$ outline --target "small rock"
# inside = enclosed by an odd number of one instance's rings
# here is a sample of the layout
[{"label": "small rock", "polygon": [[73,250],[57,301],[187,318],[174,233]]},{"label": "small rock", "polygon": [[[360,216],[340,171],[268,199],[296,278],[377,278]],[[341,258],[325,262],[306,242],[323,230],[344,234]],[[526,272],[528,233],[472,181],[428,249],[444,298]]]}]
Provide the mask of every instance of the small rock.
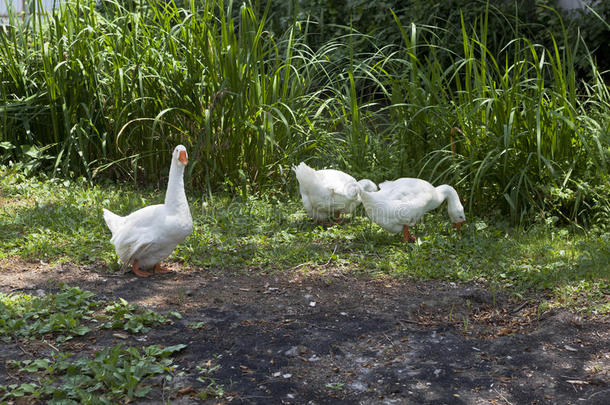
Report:
[{"label": "small rock", "polygon": [[[190,386],[190,381],[186,375],[175,375],[171,380],[171,386],[174,388],[187,391],[186,390],[189,388],[193,388]],[[180,395],[184,395],[186,394],[182,394]]]},{"label": "small rock", "polygon": [[285,379],[288,379],[292,377],[292,374],[288,373],[284,374],[281,376]]},{"label": "small rock", "polygon": [[39,297],[43,297],[47,294],[46,293],[43,289],[38,289],[35,291],[35,295]]},{"label": "small rock", "polygon": [[278,371],[278,372],[273,373],[273,377],[279,377],[281,374],[282,373]]},{"label": "small rock", "polygon": [[123,333],[113,333],[112,336],[120,339],[127,339],[128,337],[128,335]]},{"label": "small rock", "polygon": [[310,307],[314,307],[316,306],[316,302],[315,301],[311,301],[309,304]]},{"label": "small rock", "polygon": [[367,388],[365,384],[360,381],[355,381],[349,385],[349,387],[357,391],[365,391]]},{"label": "small rock", "polygon": [[185,293],[186,296],[192,296],[194,293],[194,291],[192,290],[186,290]]},{"label": "small rock", "polygon": [[578,351],[578,349],[566,344],[565,346],[564,344],[564,347],[567,351],[576,352]]},{"label": "small rock", "polygon": [[294,346],[284,352],[285,355],[289,357],[295,357],[303,353],[307,353],[308,351],[307,347],[300,345],[298,346]]}]

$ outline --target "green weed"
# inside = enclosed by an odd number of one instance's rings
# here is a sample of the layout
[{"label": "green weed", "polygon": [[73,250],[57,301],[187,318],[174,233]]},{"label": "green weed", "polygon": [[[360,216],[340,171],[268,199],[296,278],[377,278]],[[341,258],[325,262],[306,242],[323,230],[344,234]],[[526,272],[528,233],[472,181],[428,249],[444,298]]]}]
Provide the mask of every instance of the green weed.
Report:
[{"label": "green weed", "polygon": [[0,294],[0,335],[5,341],[14,338],[32,338],[55,333],[59,342],[71,339],[74,336],[83,336],[91,330],[84,322],[91,320],[94,311],[100,304],[92,300],[93,294],[76,287],[64,287],[61,292],[40,297],[18,294]]},{"label": "green weed", "polygon": [[176,346],[164,347],[153,345],[140,348],[131,347],[125,348],[121,345],[107,347],[95,354],[94,358],[82,357],[78,358],[68,353],[62,353],[50,358],[42,358],[34,360],[10,361],[7,366],[29,382],[0,386],[0,393],[4,392],[3,400],[14,400],[20,398],[43,401],[54,404],[65,403],[109,404],[121,400],[130,400],[145,397],[153,387],[146,380],[154,375],[167,374],[169,380],[174,369],[170,356],[186,347],[186,345],[181,344]]}]

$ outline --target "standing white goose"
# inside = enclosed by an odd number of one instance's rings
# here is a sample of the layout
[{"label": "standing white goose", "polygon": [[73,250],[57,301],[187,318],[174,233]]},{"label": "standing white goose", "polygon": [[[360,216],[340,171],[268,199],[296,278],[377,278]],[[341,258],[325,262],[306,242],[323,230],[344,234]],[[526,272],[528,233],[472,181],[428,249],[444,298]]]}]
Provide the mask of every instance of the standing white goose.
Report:
[{"label": "standing white goose", "polygon": [[188,161],[186,148],[182,145],[177,145],[173,151],[165,200],[164,204],[148,206],[138,210],[124,217],[119,216],[106,209],[103,209],[104,218],[108,227],[112,233],[111,241],[114,245],[118,256],[124,268],[131,266],[134,273],[139,276],[145,277],[153,274],[141,269],[151,269],[155,272],[165,272],[169,270],[160,267],[160,262],[168,257],[176,247],[182,241],[191,233],[193,228],[192,219],[184,189],[183,173]]},{"label": "standing white goose", "polygon": [[292,168],[296,175],[298,181],[304,207],[308,214],[316,221],[321,222],[333,216],[337,219],[341,213],[351,213],[360,202],[357,189],[362,188],[368,191],[376,191],[377,187],[372,181],[365,179],[358,182],[351,176],[341,171],[332,169],[316,170],[313,169],[303,162],[297,166]]},{"label": "standing white goose", "polygon": [[447,199],[449,218],[458,232],[465,219],[464,209],[454,188],[448,185],[443,185],[436,187],[424,180],[413,178],[401,178],[394,181],[387,181],[380,184],[380,192],[368,192],[363,189],[359,190],[361,200],[370,219],[386,230],[394,233],[403,232],[403,241],[415,242],[415,237],[410,232],[409,228],[413,226],[429,211],[435,209]]}]

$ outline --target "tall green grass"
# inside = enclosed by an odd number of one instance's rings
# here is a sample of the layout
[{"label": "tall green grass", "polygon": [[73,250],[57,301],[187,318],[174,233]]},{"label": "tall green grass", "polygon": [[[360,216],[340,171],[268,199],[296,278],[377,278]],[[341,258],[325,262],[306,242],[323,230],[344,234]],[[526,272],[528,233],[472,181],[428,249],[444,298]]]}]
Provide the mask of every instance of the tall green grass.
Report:
[{"label": "tall green grass", "polygon": [[148,179],[156,178],[158,172],[166,170],[168,161],[167,152],[174,143],[181,142],[189,145],[191,157],[190,173],[199,185],[218,183],[228,179],[236,183],[263,184],[295,147],[296,140],[291,129],[295,119],[292,101],[302,94],[303,80],[291,58],[293,37],[289,32],[285,38],[272,39],[264,29],[265,14],[256,16],[253,9],[244,5],[234,14],[232,2],[225,5],[222,1],[190,2],[186,9],[171,2],[145,2],[133,10],[124,9],[121,2],[105,1],[101,13],[96,10],[93,1],[84,0],[70,3],[53,14],[35,13],[33,18],[23,21],[14,19],[2,37],[2,139],[14,145],[52,145],[53,169],[55,173],[82,175],[91,178],[105,170],[117,170],[120,177],[146,174]]},{"label": "tall green grass", "polygon": [[[108,177],[162,182],[167,169],[170,149],[178,142],[186,144],[190,152],[189,181],[192,187],[214,191],[223,187],[244,193],[264,189],[295,190],[290,165],[306,159],[316,166],[334,166],[378,181],[401,176],[416,176],[456,185],[471,211],[490,212],[497,210],[517,222],[539,215],[555,215],[570,220],[604,223],[609,218],[607,164],[609,154],[610,102],[608,87],[590,57],[591,81],[583,82],[574,75],[576,50],[587,46],[578,38],[565,36],[548,48],[524,38],[517,23],[514,37],[497,53],[489,45],[488,11],[468,22],[462,17],[461,32],[452,32],[449,27],[404,25],[394,16],[403,43],[377,45],[376,38],[348,27],[335,27],[345,33],[315,49],[310,48],[313,20],[296,21],[281,35],[267,30],[270,8],[213,0],[184,2],[149,0],[128,3],[106,0],[97,8],[92,0],[72,1],[52,14],[36,13],[24,21],[13,16],[0,35],[0,158],[19,162],[29,170],[49,170],[60,176]],[[452,34],[463,44],[459,50],[446,47]]]}]

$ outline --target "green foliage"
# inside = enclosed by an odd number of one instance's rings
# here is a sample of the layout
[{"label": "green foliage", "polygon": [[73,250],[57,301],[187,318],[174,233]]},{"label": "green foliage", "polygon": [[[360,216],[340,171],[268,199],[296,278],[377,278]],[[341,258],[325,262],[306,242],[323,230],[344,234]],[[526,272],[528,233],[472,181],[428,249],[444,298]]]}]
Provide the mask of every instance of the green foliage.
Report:
[{"label": "green foliage", "polygon": [[[500,2],[435,2],[383,3],[393,11],[361,1],[290,2],[277,9],[264,3],[236,5],[220,1],[179,3],[152,0],[139,2],[104,1],[96,10],[91,1],[69,3],[52,14],[38,14],[24,21],[14,18],[1,36],[0,52],[0,140],[2,160],[27,173],[46,171],[66,177],[142,179],[163,185],[169,161],[169,151],[178,141],[189,147],[188,183],[197,190],[221,190],[244,195],[262,189],[295,190],[289,166],[304,159],[317,166],[332,166],[378,181],[405,175],[452,183],[467,197],[470,213],[488,213],[497,208],[510,215],[511,222],[530,221],[542,212],[589,225],[602,223],[608,206],[599,203],[609,151],[610,94],[590,49],[547,3],[531,9],[526,1],[509,10]],[[40,237],[26,242],[32,251],[49,249],[43,243],[51,229],[42,231]],[[315,7],[326,12],[317,25],[305,18]],[[313,47],[318,28],[328,30]],[[602,9],[596,24],[605,28]],[[578,198],[553,198],[570,193]],[[280,21],[283,12],[294,16]]]},{"label": "green foliage", "polygon": [[[64,176],[82,175],[90,179],[111,167],[117,178],[139,166],[145,167],[148,173],[166,170],[170,158],[162,153],[180,141],[188,146],[193,164],[188,168],[200,185],[216,183],[226,177],[264,182],[270,169],[274,168],[296,141],[288,126],[296,118],[290,109],[290,101],[299,95],[302,80],[291,64],[291,37],[287,38],[286,51],[281,54],[276,39],[268,37],[263,29],[264,15],[258,16],[247,6],[240,7],[238,16],[232,18],[232,3],[207,2],[181,9],[173,3],[150,1],[137,12],[132,12],[120,3],[104,1],[103,14],[97,12],[92,1],[70,3],[50,15],[40,14],[21,23],[17,18],[2,38],[0,72],[0,112],[3,122],[0,138],[8,145],[48,146],[53,161],[34,160]],[[24,153],[11,148],[12,153],[21,161]],[[139,175],[136,169],[131,173],[135,179]]]},{"label": "green foliage", "polygon": [[213,366],[211,360],[204,365],[198,365],[196,368],[199,374],[197,380],[205,385],[204,389],[199,392],[198,396],[204,400],[214,398],[219,398],[223,396],[225,392],[225,388],[223,384],[219,384],[212,376],[221,366],[217,364]]},{"label": "green foliage", "polygon": [[181,318],[180,314],[175,312],[164,315],[155,312],[129,303],[122,298],[103,307],[102,302],[93,300],[93,293],[84,291],[77,287],[69,287],[62,284],[60,292],[39,297],[21,294],[0,294],[0,337],[6,341],[21,338],[39,338],[46,335],[54,335],[57,342],[62,342],[88,333],[93,326],[106,329],[122,329],[131,333],[141,333],[146,332],[152,327],[170,322],[170,317]]},{"label": "green foliage", "polygon": [[7,364],[14,372],[26,378],[28,382],[0,387],[0,391],[5,393],[1,401],[21,398],[34,399],[53,404],[79,403],[84,404],[111,404],[121,400],[130,400],[145,397],[153,387],[147,383],[147,379],[156,375],[173,372],[172,360],[168,357],[186,347],[182,344],[176,346],[164,347],[153,345],[140,348],[131,347],[125,348],[121,345],[107,347],[96,353],[93,359],[85,357],[77,358],[70,354],[59,354],[51,358],[42,358],[34,360],[11,361]]},{"label": "green foliage", "polygon": [[[610,287],[610,240],[607,229],[601,226],[593,227],[585,231],[577,227],[563,227],[558,216],[538,216],[530,227],[510,227],[508,218],[497,211],[491,217],[471,216],[460,235],[452,231],[444,207],[427,215],[424,223],[415,228],[418,244],[403,244],[398,235],[393,235],[373,224],[360,212],[352,216],[345,225],[325,228],[316,225],[307,216],[296,193],[290,199],[283,195],[250,196],[243,198],[214,197],[201,200],[189,195],[195,230],[176,250],[170,260],[179,260],[189,265],[221,271],[261,271],[266,273],[296,271],[325,273],[329,269],[344,271],[350,274],[383,275],[421,280],[434,279],[463,282],[478,280],[516,294],[543,290],[550,291],[551,300],[572,292],[582,296],[582,291],[572,289],[584,283],[590,288],[591,298],[586,305],[591,310],[599,310]],[[10,196],[0,209],[0,217],[24,217],[29,207],[22,202],[60,196],[70,202],[79,194],[81,201],[90,201],[81,210],[66,210],[62,221],[80,221],[86,225],[81,233],[56,235],[55,243],[64,246],[64,252],[55,251],[52,247],[35,253],[19,241],[31,239],[48,220],[42,216],[34,216],[24,221],[0,242],[0,250],[12,245],[11,254],[28,258],[88,262],[86,256],[71,253],[79,251],[79,245],[87,241],[107,249],[107,254],[98,256],[112,266],[116,261],[113,248],[108,242],[110,236],[99,213],[103,205],[113,209],[121,207],[122,212],[151,203],[154,199],[137,191],[124,190],[119,195],[100,187],[90,188],[85,184],[55,185],[52,193],[47,182],[22,179],[18,182],[5,174],[0,181],[6,195]],[[136,332],[167,321],[174,314],[158,315],[122,302],[106,304],[97,324]],[[109,201],[92,198],[98,194],[105,194]],[[568,198],[554,191],[553,198]]]},{"label": "green foliage", "polygon": [[[6,365],[23,378],[25,382],[0,387],[1,401],[23,398],[51,403],[74,403],[109,404],[121,399],[143,398],[153,387],[144,381],[151,376],[173,372],[172,361],[168,357],[187,346],[181,344],[168,347],[154,345],[141,348],[117,346],[107,347],[95,354],[94,358],[80,357],[58,351],[52,358],[39,358],[34,360],[10,361]],[[7,342],[13,339],[51,337],[59,344],[74,337],[87,334],[94,328],[120,328],[132,333],[146,332],[149,327],[168,322],[167,317],[130,304],[121,299],[102,308],[102,302],[93,300],[93,293],[64,285],[58,293],[47,295],[41,298],[22,294],[0,294],[0,337]],[[172,313],[173,317],[180,317],[179,313]]]},{"label": "green foliage", "polygon": [[104,308],[104,317],[108,320],[101,324],[100,327],[114,329],[122,329],[132,333],[144,333],[148,331],[151,326],[155,326],[166,323],[170,320],[167,317],[159,313],[130,304],[125,300],[120,297],[119,301],[112,303]]},{"label": "green foliage", "polygon": [[61,292],[40,297],[17,294],[8,295],[0,293],[0,335],[5,340],[13,338],[30,338],[53,334],[57,335],[57,341],[64,341],[70,339],[74,336],[81,336],[89,332],[90,328],[82,322],[90,320],[95,309],[100,305],[96,302],[91,300],[93,294],[75,287],[64,286]]}]

